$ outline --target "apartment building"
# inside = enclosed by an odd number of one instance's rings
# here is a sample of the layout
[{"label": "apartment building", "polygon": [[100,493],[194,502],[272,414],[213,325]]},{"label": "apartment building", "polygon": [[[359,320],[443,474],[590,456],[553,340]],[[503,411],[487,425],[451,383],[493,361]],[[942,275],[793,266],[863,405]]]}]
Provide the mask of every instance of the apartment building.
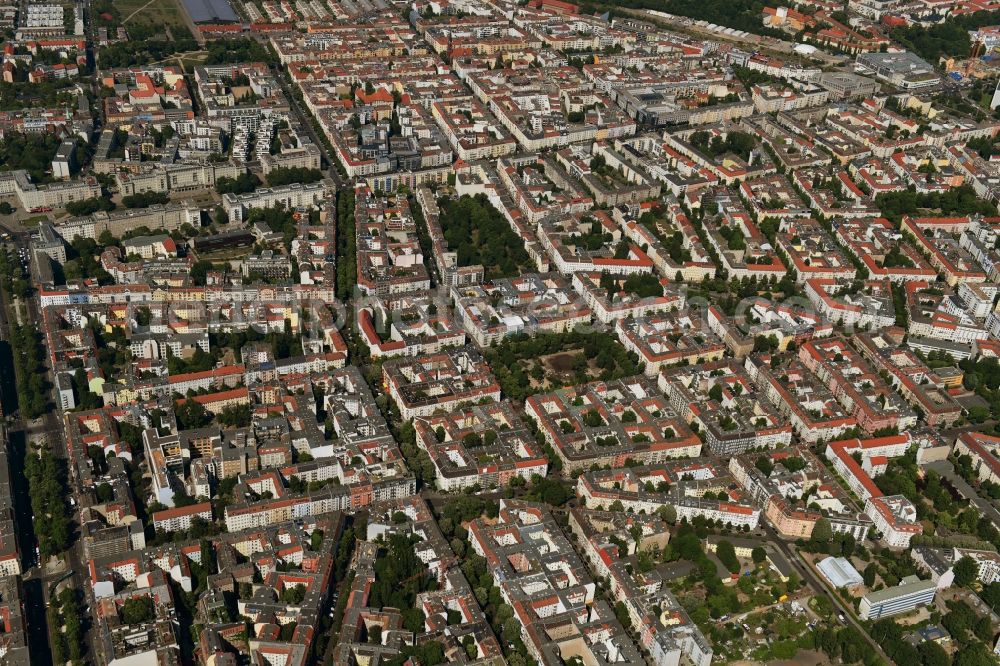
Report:
[{"label": "apartment building", "polygon": [[751,448],[761,450],[789,446],[792,438],[792,426],[786,422],[758,390],[737,360],[717,360],[696,365],[692,367],[663,370],[658,378],[659,386],[667,395],[671,407],[701,434],[705,443],[714,454],[725,456],[741,454]]},{"label": "apartment building", "polygon": [[332,181],[326,179],[313,183],[296,183],[274,188],[259,188],[253,192],[238,194],[229,193],[224,195],[222,205],[230,223],[243,223],[251,210],[256,209],[272,208],[278,206],[288,209],[313,208],[322,203],[334,189]]},{"label": "apartment building", "polygon": [[212,522],[212,506],[210,502],[204,502],[182,507],[176,507],[159,511],[152,514],[155,530],[167,532],[185,531],[190,529],[195,519],[200,519],[208,523]]},{"label": "apartment building", "polygon": [[530,335],[546,332],[557,333],[567,332],[591,321],[592,311],[566,277],[559,273],[528,273],[518,277],[495,280],[487,284],[451,287],[451,296],[454,301],[457,321],[474,341],[481,346],[490,346],[508,336],[524,333]]},{"label": "apartment building", "polygon": [[[468,528],[472,549],[491,564],[490,569],[504,602],[511,606],[521,627],[521,637],[532,657],[544,666],[558,666],[567,655],[577,655],[586,662],[598,664],[619,662],[638,663],[641,659],[638,650],[616,618],[610,606],[595,594],[596,587],[584,564],[545,506],[501,499],[498,520],[488,523],[482,519],[474,520]],[[573,632],[552,631],[556,627],[568,624],[574,628]]]},{"label": "apartment building", "polygon": [[404,359],[392,359],[383,364],[382,369],[384,387],[397,404],[403,418],[408,420],[418,416],[427,418],[439,410],[447,411],[461,405],[488,399],[498,402],[500,398],[500,387],[479,351],[469,345],[434,354]]},{"label": "apartment building", "polygon": [[839,484],[829,475],[820,460],[805,447],[758,453],[748,453],[730,458],[729,471],[751,497],[755,505],[761,507],[769,523],[784,537],[809,539],[818,520],[825,518],[834,533],[849,534],[859,541],[866,539],[873,522],[841,488]]},{"label": "apartment building", "polygon": [[428,453],[436,471],[435,484],[442,491],[458,491],[475,486],[483,488],[505,488],[515,476],[529,482],[536,475],[545,477],[549,461],[528,430],[513,403],[504,401],[495,404],[477,405],[449,414],[440,414],[413,420],[417,444]]},{"label": "apartment building", "polygon": [[684,422],[670,407],[668,400],[652,380],[644,375],[606,382],[599,382],[528,397],[525,406],[526,414],[536,422],[544,438],[561,460],[565,471],[586,469],[595,464],[619,467],[627,460],[643,464],[654,464],[673,458],[697,457],[701,450],[701,442]]}]

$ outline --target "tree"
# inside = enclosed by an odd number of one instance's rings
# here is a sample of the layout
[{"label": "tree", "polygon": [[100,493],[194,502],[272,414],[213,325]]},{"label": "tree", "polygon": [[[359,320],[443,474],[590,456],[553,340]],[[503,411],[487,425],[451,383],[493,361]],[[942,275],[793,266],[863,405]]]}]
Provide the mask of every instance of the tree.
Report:
[{"label": "tree", "polygon": [[459,267],[480,264],[484,266],[487,280],[517,275],[532,264],[523,243],[500,213],[492,206],[483,194],[475,197],[463,196],[457,199],[443,199],[439,201],[440,211],[439,220],[448,248],[456,252]]},{"label": "tree", "polygon": [[251,421],[251,410],[249,405],[231,405],[224,408],[217,418],[218,422],[222,425],[229,427],[246,427],[250,425]]},{"label": "tree", "polygon": [[841,555],[846,558],[849,558],[853,553],[857,545],[854,537],[850,534],[843,534],[840,539],[841,545]]},{"label": "tree", "polygon": [[968,633],[972,628],[977,619],[975,611],[966,603],[960,600],[946,602],[949,610],[942,618],[942,624],[955,640],[963,643],[968,637]]},{"label": "tree", "polygon": [[735,548],[731,542],[727,540],[722,540],[718,542],[716,549],[716,555],[723,565],[732,573],[738,573],[740,570],[739,562],[735,552]]},{"label": "tree", "polygon": [[107,483],[102,481],[96,488],[97,499],[101,502],[106,503],[112,501],[114,497],[113,488]]},{"label": "tree", "polygon": [[917,646],[917,650],[922,666],[949,666],[950,662],[950,658],[947,652],[937,643],[933,641],[924,641]]},{"label": "tree", "polygon": [[573,493],[569,490],[561,483],[553,479],[541,477],[536,475],[533,479],[530,490],[525,495],[525,499],[544,503],[553,506],[560,506],[573,497]]},{"label": "tree", "polygon": [[781,461],[782,465],[789,471],[794,473],[800,471],[806,467],[806,462],[801,457],[795,456],[789,456]]},{"label": "tree", "polygon": [[182,429],[186,430],[200,428],[209,424],[212,420],[212,415],[202,404],[192,399],[187,399],[180,402],[175,409],[176,418]]},{"label": "tree", "polygon": [[462,641],[463,648],[465,649],[467,656],[470,660],[474,660],[478,657],[479,651],[475,638],[472,634],[467,634]]},{"label": "tree", "polygon": [[389,538],[387,547],[380,550],[374,566],[376,575],[376,580],[372,588],[370,605],[377,608],[388,606],[396,608],[415,608],[416,595],[429,589],[433,581],[426,566],[415,554],[409,538],[402,534],[392,534]]},{"label": "tree", "polygon": [[761,547],[756,547],[752,549],[751,557],[752,561],[756,564],[760,564],[767,560],[767,555],[765,549]]},{"label": "tree", "polygon": [[200,286],[204,286],[205,284],[207,272],[214,270],[214,265],[210,262],[206,260],[197,260],[192,266],[189,273],[194,284]]},{"label": "tree", "polygon": [[216,191],[220,194],[224,194],[228,193],[239,194],[253,192],[261,183],[260,179],[253,173],[247,172],[235,178],[226,177],[218,178],[215,185]]},{"label": "tree", "polygon": [[672,505],[663,505],[657,509],[657,513],[663,521],[671,525],[676,523],[677,519],[677,515],[676,508]]},{"label": "tree", "polygon": [[165,204],[169,202],[169,195],[159,192],[149,191],[126,196],[122,198],[123,205],[127,208],[147,208],[152,205],[157,204]]},{"label": "tree", "polygon": [[981,616],[976,622],[973,627],[973,632],[977,638],[985,643],[992,645],[994,644],[993,638],[994,638],[992,622],[990,618],[986,616]]},{"label": "tree", "polygon": [[985,644],[978,642],[973,642],[960,650],[954,655],[953,666],[995,666],[996,660],[991,650]]},{"label": "tree", "polygon": [[968,556],[964,556],[955,563],[953,568],[954,574],[954,583],[961,587],[969,587],[975,582],[978,576],[978,566],[974,560]]},{"label": "tree", "polygon": [[289,585],[282,590],[281,597],[282,602],[293,606],[301,603],[305,597],[306,593],[306,586],[304,585],[294,584],[296,585]]},{"label": "tree", "polygon": [[829,519],[822,517],[816,521],[811,537],[812,540],[820,542],[829,542],[833,535]]},{"label": "tree", "polygon": [[323,178],[323,174],[321,170],[302,167],[280,167],[271,170],[267,175],[268,186],[275,187],[295,183],[311,183],[319,181]]},{"label": "tree", "polygon": [[862,659],[870,648],[867,641],[862,634],[852,627],[848,626],[840,630],[837,635],[837,642],[842,658],[845,663],[853,663]]},{"label": "tree", "polygon": [[122,607],[121,613],[122,621],[127,624],[132,625],[145,623],[153,619],[154,615],[154,607],[153,600],[148,596],[142,596],[126,600]]},{"label": "tree", "polygon": [[876,563],[872,562],[866,566],[863,572],[863,582],[866,587],[870,588],[874,585],[878,571],[878,567]]},{"label": "tree", "polygon": [[[88,456],[90,459],[94,469],[99,474],[103,474],[108,471],[106,454],[102,446],[96,444],[88,446],[87,451]],[[77,374],[83,372],[85,377],[85,372],[81,369]]]},{"label": "tree", "polygon": [[151,312],[149,307],[145,306],[141,306],[135,310],[135,315],[136,325],[144,327],[149,326],[151,322]]}]

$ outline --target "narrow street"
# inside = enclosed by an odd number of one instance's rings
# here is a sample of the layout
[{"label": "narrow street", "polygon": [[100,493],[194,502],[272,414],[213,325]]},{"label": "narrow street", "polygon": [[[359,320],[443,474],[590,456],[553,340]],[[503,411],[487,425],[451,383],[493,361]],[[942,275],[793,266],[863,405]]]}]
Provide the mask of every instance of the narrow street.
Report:
[{"label": "narrow street", "polygon": [[16,380],[11,346],[8,341],[9,329],[8,313],[11,303],[5,290],[0,290],[0,369],[3,412],[7,417],[8,456],[14,516],[20,553],[24,596],[22,601],[28,633],[28,645],[30,653],[38,663],[51,663],[51,652],[46,611],[45,583],[36,567],[35,549],[37,544],[33,529],[33,517],[28,484],[23,471],[28,439],[24,423],[17,408]]}]

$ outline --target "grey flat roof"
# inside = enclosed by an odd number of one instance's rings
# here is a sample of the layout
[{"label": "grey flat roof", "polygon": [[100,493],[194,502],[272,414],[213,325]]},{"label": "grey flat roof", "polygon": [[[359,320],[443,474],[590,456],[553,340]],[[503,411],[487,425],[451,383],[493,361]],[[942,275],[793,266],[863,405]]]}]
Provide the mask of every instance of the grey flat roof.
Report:
[{"label": "grey flat roof", "polygon": [[185,9],[191,18],[193,22],[198,23],[215,22],[219,21],[224,22],[237,22],[239,19],[228,0],[182,0]]},{"label": "grey flat roof", "polygon": [[910,581],[908,576],[900,585],[871,592],[864,596],[871,604],[889,601],[904,595],[922,592],[936,587],[935,581],[931,580],[920,581],[922,580]]}]

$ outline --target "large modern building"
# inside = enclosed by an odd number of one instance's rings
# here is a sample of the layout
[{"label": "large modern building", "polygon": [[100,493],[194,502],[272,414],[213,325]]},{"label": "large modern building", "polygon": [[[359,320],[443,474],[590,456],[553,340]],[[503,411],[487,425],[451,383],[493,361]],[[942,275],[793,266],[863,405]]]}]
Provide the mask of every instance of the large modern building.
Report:
[{"label": "large modern building", "polygon": [[940,77],[935,71],[934,67],[915,54],[907,51],[892,53],[867,53],[859,56],[857,62],[861,69],[890,84],[904,90],[917,90],[934,86],[940,82]]},{"label": "large modern building", "polygon": [[933,580],[920,581],[916,576],[907,576],[898,586],[868,593],[862,598],[859,608],[859,617],[863,620],[874,620],[887,616],[909,612],[920,606],[926,606],[933,602],[937,589],[936,585]]}]

